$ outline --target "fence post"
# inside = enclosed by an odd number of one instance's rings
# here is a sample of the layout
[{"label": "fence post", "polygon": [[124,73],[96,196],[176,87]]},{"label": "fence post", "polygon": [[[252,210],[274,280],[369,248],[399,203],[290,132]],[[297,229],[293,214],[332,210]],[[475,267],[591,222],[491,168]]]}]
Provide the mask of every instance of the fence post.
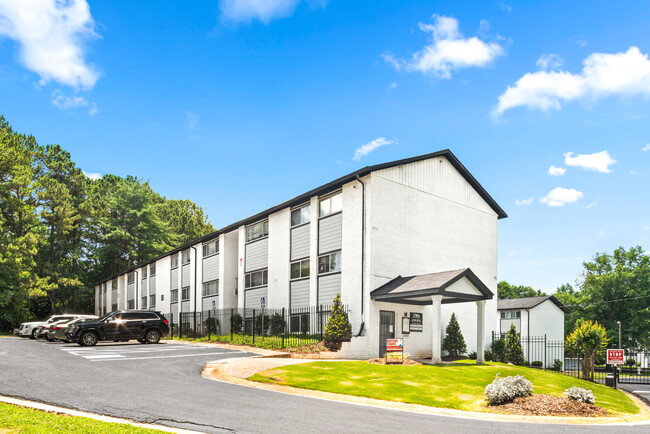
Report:
[{"label": "fence post", "polygon": [[233,324],[234,308],[231,308],[230,326],[231,332],[231,344],[233,340]]},{"label": "fence post", "polygon": [[547,336],[545,333],[544,338],[544,367],[546,371],[546,366],[548,361],[547,358]]},{"label": "fence post", "polygon": [[256,322],[255,309],[253,309],[253,316],[252,333],[252,339],[253,345],[255,342],[255,324]]},{"label": "fence post", "polygon": [[322,342],[323,338],[323,327],[322,314],[323,308],[322,310],[322,305],[319,305],[318,309],[319,309],[318,319],[320,327],[320,339]]},{"label": "fence post", "polygon": [[179,313],[179,332],[178,337],[181,338],[182,336],[182,332],[183,314],[181,313]]},{"label": "fence post", "polygon": [[287,322],[285,319],[285,309],[283,306],[282,311],[282,318],[284,322],[284,325],[282,333],[282,348],[284,348],[285,344],[285,336],[287,324]]},{"label": "fence post", "polygon": [[[212,340],[211,339],[211,326],[212,322],[211,321],[211,317],[210,310],[208,310],[208,318],[207,322],[208,326],[208,341]],[[216,333],[216,330],[215,331]]]}]

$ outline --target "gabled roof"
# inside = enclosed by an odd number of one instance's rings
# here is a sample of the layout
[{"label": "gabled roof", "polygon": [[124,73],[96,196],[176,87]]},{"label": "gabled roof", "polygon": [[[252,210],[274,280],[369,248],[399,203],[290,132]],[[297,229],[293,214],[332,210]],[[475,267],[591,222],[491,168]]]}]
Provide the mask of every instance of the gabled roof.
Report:
[{"label": "gabled roof", "polygon": [[[405,277],[399,276],[374,290],[370,294],[371,300],[411,304],[431,304],[431,300],[425,298],[434,295],[442,295],[449,298],[442,303],[492,299],[494,295],[487,287],[468,267],[464,269],[455,270]],[[468,294],[446,291],[450,286],[462,279],[467,278],[481,295]]]},{"label": "gabled roof", "polygon": [[548,300],[552,302],[565,313],[569,313],[569,309],[553,296],[545,296],[529,297],[513,299],[505,299],[497,301],[497,310],[531,309]]},{"label": "gabled roof", "polygon": [[162,258],[190,248],[190,246],[216,239],[220,234],[230,232],[243,225],[247,225],[263,219],[274,213],[286,208],[300,205],[308,201],[315,196],[322,196],[340,189],[343,185],[365,176],[372,172],[402,165],[439,157],[445,157],[452,165],[497,214],[498,219],[507,218],[507,214],[487,192],[449,149],[409,158],[394,161],[365,167],[293,198],[282,203],[196,239],[156,257],[132,267],[124,271],[102,280],[95,285],[98,285],[152,263]]}]

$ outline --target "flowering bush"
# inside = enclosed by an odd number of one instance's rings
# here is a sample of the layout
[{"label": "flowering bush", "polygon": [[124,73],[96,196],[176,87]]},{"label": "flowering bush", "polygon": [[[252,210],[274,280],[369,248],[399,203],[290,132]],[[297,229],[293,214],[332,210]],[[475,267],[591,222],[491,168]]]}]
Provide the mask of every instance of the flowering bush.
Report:
[{"label": "flowering bush", "polygon": [[595,398],[591,390],[587,390],[583,388],[577,387],[572,387],[565,390],[565,394],[569,399],[579,401],[584,403],[595,404]]},{"label": "flowering bush", "polygon": [[501,378],[499,378],[497,373],[495,380],[486,387],[485,394],[489,405],[497,405],[510,402],[517,397],[521,397],[528,396],[533,394],[533,387],[531,382],[520,375]]}]

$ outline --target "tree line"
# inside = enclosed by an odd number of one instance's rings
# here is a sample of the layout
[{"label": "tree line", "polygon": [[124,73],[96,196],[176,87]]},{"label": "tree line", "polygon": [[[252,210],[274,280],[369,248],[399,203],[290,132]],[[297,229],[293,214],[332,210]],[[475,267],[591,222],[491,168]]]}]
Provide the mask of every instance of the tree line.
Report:
[{"label": "tree line", "polygon": [[[627,249],[619,247],[612,253],[598,253],[589,261],[583,262],[583,269],[576,281],[575,286],[568,283],[557,288],[553,295],[569,309],[569,313],[565,315],[565,335],[569,336],[579,325],[586,321],[596,322],[605,327],[610,344],[618,347],[618,320],[621,324],[622,344],[623,348],[650,349],[650,256],[640,245]],[[501,280],[498,284],[498,299],[504,299],[546,295],[542,291],[536,290],[529,286],[513,285]]]},{"label": "tree line", "polygon": [[0,329],[9,329],[26,320],[64,311],[92,312],[94,304],[94,285],[99,279],[115,274],[215,230],[201,208],[189,200],[173,200],[156,193],[147,182],[132,176],[106,175],[96,181],[86,177],[72,160],[71,155],[58,145],[39,145],[33,136],[15,132],[4,117],[0,115]]}]

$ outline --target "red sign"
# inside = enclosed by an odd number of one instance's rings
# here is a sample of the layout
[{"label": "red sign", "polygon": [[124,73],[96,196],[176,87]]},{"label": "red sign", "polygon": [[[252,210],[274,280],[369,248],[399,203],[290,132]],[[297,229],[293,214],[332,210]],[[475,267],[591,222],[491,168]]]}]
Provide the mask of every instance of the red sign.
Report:
[{"label": "red sign", "polygon": [[386,352],[402,352],[403,350],[403,346],[402,339],[387,339],[386,342]]},{"label": "red sign", "polygon": [[607,364],[623,364],[624,362],[624,350],[620,349],[608,349],[607,352]]}]

